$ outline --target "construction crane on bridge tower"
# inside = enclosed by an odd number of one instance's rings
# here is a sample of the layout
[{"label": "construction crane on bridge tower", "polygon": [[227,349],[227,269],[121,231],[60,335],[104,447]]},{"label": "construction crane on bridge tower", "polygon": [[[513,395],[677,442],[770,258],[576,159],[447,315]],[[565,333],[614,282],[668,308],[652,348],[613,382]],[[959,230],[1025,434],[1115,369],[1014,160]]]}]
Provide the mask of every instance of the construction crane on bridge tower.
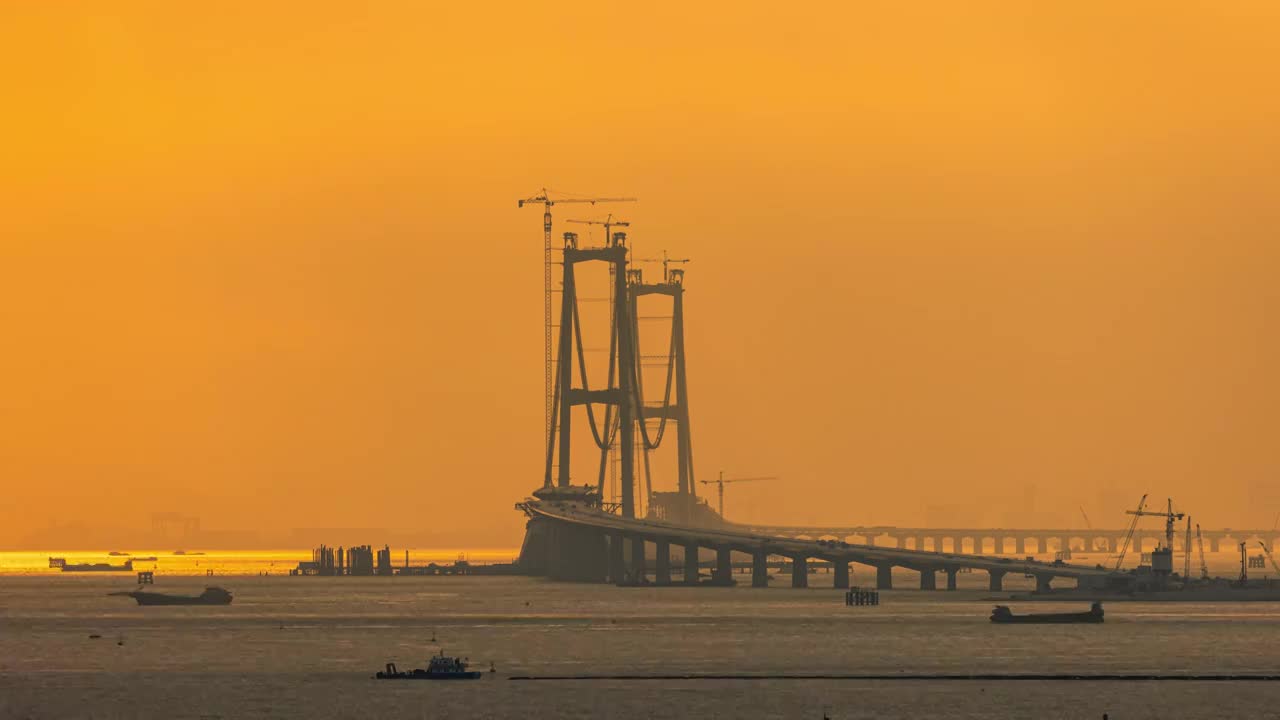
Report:
[{"label": "construction crane on bridge tower", "polygon": [[[553,324],[552,303],[552,207],[557,204],[574,203],[584,203],[594,205],[601,203],[626,202],[634,202],[638,199],[633,197],[553,198],[547,189],[543,188],[539,194],[528,198],[518,200],[518,207],[523,208],[525,204],[542,204],[544,208],[543,222],[544,232],[544,344],[545,366],[545,417],[544,442],[548,442],[548,454],[550,450],[550,437],[553,420],[553,359],[552,328]],[[551,479],[549,474],[544,480],[549,487]]]},{"label": "construction crane on bridge tower", "polygon": [[687,258],[680,259],[670,258],[664,248],[662,258],[644,258],[632,260],[635,262],[661,262],[663,267],[663,283],[669,283],[670,279],[669,264],[682,264],[692,262]]},{"label": "construction crane on bridge tower", "polygon": [[724,472],[720,471],[718,479],[714,480],[700,480],[699,482],[703,484],[714,484],[718,486],[718,499],[719,513],[722,519],[724,516],[724,485],[731,483],[755,481],[776,480],[781,478],[771,476],[761,477],[731,478],[728,479],[724,478]]}]

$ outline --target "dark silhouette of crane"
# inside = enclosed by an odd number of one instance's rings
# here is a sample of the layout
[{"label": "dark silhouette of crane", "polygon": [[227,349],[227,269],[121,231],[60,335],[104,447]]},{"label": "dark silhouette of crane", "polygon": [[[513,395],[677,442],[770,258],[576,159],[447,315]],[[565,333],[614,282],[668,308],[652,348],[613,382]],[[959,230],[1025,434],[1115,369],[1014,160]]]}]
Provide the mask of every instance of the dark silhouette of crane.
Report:
[{"label": "dark silhouette of crane", "polygon": [[1115,570],[1120,570],[1140,517],[1143,513],[1143,509],[1148,495],[1144,493],[1139,502],[1136,511],[1126,511],[1134,516],[1130,523],[1121,546],[1119,550],[1115,566]]},{"label": "dark silhouette of crane", "polygon": [[1153,516],[1165,518],[1166,524],[1165,536],[1166,538],[1165,548],[1172,550],[1175,527],[1176,520],[1181,520],[1186,516],[1182,513],[1175,513],[1172,508],[1171,497],[1168,501],[1167,511],[1163,512],[1157,512],[1145,511],[1140,507],[1135,511],[1126,511],[1126,513],[1136,516]]},{"label": "dark silhouette of crane", "polygon": [[658,262],[662,263],[663,269],[663,283],[667,283],[671,282],[669,265],[674,264],[682,264],[692,262],[687,258],[678,259],[676,258],[670,258],[666,250],[663,250],[663,258],[645,258],[633,259],[633,262]]},{"label": "dark silhouette of crane", "polygon": [[1209,580],[1209,572],[1207,568],[1207,564],[1204,551],[1203,538],[1201,532],[1200,526],[1197,522],[1196,527],[1196,537],[1198,546],[1198,550],[1200,558],[1200,570],[1201,580]]},{"label": "dark silhouette of crane", "polygon": [[703,484],[714,484],[718,486],[718,510],[722,519],[724,516],[724,485],[731,483],[772,480],[777,480],[781,478],[771,476],[761,477],[733,478],[728,479],[724,478],[724,473],[722,470],[716,480],[700,480],[699,482]]}]

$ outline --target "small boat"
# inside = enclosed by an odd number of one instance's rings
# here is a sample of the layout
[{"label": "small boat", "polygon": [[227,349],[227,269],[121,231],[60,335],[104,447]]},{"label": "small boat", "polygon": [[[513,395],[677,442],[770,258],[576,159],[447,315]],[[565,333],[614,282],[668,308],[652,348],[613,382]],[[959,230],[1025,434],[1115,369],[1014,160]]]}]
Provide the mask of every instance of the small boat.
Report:
[{"label": "small boat", "polygon": [[415,669],[403,672],[399,671],[394,663],[387,663],[385,671],[380,671],[375,674],[375,679],[441,680],[468,680],[481,678],[482,673],[468,670],[468,663],[461,658],[443,656],[443,650],[440,655],[431,657],[428,662],[427,669]]},{"label": "small boat", "polygon": [[1073,613],[1054,613],[1019,615],[1014,615],[1007,606],[995,606],[990,618],[990,622],[1013,624],[1017,623],[1040,624],[1069,623],[1101,623],[1105,620],[1101,602],[1094,602],[1089,611]]},{"label": "small boat", "polygon": [[134,598],[138,605],[227,605],[231,604],[233,598],[231,593],[219,587],[208,587],[199,595],[173,595],[146,591],[114,592],[108,594],[114,596],[125,596]]}]

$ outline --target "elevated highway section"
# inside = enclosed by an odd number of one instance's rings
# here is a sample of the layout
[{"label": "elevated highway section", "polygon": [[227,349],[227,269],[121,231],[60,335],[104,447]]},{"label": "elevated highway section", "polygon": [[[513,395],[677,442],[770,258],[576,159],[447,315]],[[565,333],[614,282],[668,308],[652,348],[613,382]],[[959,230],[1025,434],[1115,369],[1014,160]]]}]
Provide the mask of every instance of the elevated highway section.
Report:
[{"label": "elevated highway section", "polygon": [[[710,584],[732,585],[733,552],[745,554],[752,558],[752,586],[767,586],[770,556],[790,559],[792,587],[807,587],[810,560],[828,561],[834,568],[835,587],[849,588],[850,562],[875,567],[878,589],[892,588],[894,568],[906,568],[918,572],[920,589],[938,589],[938,573],[945,575],[945,588],[955,590],[957,574],[964,570],[988,572],[990,590],[1000,591],[1006,574],[1016,573],[1035,578],[1037,590],[1048,591],[1056,578],[1070,578],[1082,586],[1101,587],[1125,582],[1126,574],[1091,566],[974,554],[920,550],[818,538],[801,538],[756,532],[744,527],[696,528],[654,520],[622,517],[590,504],[532,498],[516,505],[529,519],[520,562],[531,574],[548,576],[554,579],[625,584],[672,584],[672,545],[682,549],[676,570],[686,584],[700,583],[700,552],[714,553]],[[650,557],[654,558],[652,571],[647,567]]]}]

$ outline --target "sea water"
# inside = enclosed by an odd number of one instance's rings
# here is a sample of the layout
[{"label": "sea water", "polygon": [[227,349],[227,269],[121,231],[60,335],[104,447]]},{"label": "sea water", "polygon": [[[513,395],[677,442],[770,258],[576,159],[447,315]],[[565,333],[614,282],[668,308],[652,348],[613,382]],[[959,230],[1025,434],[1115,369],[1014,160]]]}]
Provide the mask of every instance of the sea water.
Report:
[{"label": "sea water", "polygon": [[[1142,674],[1280,673],[1280,604],[1107,604],[1104,625],[992,625],[987,619],[993,603],[974,575],[955,592],[902,589],[882,592],[879,607],[847,607],[827,575],[815,574],[810,589],[791,589],[782,575],[771,588],[639,587],[559,583],[524,577],[297,577],[254,574],[158,575],[154,591],[197,593],[208,583],[233,590],[236,602],[226,607],[143,607],[106,593],[135,588],[130,574],[0,574],[0,718],[90,718],[588,718],[1102,718],[1280,718],[1280,682],[795,680],[778,676],[805,674],[1135,673]],[[428,654],[466,655],[486,677],[474,682],[383,682],[371,678],[388,661],[404,669],[424,666]],[[513,676],[634,676],[676,674],[746,674],[761,680],[511,680]],[[1083,605],[1011,603],[1016,613],[1084,609]]]}]

